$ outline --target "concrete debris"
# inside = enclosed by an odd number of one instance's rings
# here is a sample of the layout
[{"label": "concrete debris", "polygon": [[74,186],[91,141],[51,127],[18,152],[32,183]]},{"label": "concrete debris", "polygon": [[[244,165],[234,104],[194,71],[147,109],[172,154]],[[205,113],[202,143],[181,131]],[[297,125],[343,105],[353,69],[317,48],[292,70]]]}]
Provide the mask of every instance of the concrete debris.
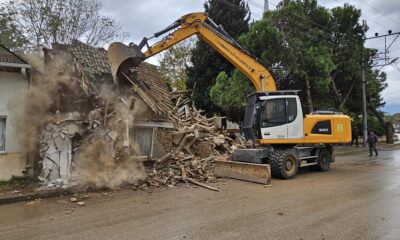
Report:
[{"label": "concrete debris", "polygon": [[30,201],[25,205],[33,205],[38,203],[42,200],[39,198],[32,201]]},{"label": "concrete debris", "polygon": [[71,199],[70,197],[70,202],[77,202],[77,198],[76,197],[72,197]]},{"label": "concrete debris", "polygon": [[80,201],[76,203],[78,204],[76,205],[81,206],[85,206],[86,205],[84,201]]},{"label": "concrete debris", "polygon": [[39,178],[43,183],[49,187],[64,188],[68,186],[71,177],[72,155],[72,139],[74,135],[80,132],[80,128],[76,124],[69,121],[65,121],[58,125],[51,123],[44,128],[40,137],[40,155],[42,158],[42,170]]}]

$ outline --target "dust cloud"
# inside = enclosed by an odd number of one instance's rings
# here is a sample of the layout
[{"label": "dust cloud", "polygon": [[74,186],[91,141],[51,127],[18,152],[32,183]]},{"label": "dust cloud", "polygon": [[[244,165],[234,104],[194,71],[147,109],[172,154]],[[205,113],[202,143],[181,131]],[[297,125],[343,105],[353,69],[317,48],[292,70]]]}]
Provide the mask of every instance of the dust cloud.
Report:
[{"label": "dust cloud", "polygon": [[[25,143],[27,151],[37,151],[39,147],[39,137],[48,125],[59,127],[61,134],[66,122],[74,124],[80,129],[74,136],[52,136],[48,141],[54,141],[55,138],[70,142],[72,147],[71,179],[64,180],[54,179],[45,179],[43,185],[53,186],[55,182],[64,181],[64,186],[94,187],[99,188],[104,187],[115,188],[123,184],[132,184],[147,177],[141,162],[134,158],[138,153],[136,142],[130,132],[135,117],[143,113],[144,106],[139,99],[135,99],[130,91],[120,89],[112,84],[103,83],[88,95],[82,89],[82,83],[74,71],[72,60],[69,55],[53,57],[51,62],[44,64],[43,58],[33,55],[27,55],[27,60],[33,66],[32,79],[28,104],[28,111],[22,121],[27,121],[31,124],[25,124]],[[79,119],[64,118],[59,116],[74,115],[70,113],[79,113]],[[40,162],[37,158],[34,164],[40,168],[44,166],[43,161],[47,161],[44,157]],[[49,171],[57,171],[58,166],[53,166]],[[58,159],[61,164],[64,159]],[[58,152],[64,149],[57,149]]]}]

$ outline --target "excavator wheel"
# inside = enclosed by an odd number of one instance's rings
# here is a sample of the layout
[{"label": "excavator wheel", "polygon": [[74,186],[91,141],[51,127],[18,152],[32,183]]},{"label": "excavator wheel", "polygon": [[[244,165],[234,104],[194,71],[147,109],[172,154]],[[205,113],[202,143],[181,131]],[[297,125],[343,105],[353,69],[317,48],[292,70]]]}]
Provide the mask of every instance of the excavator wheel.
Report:
[{"label": "excavator wheel", "polygon": [[270,162],[271,168],[272,176],[283,179],[289,179],[294,178],[297,174],[299,166],[298,160],[297,157],[297,153],[295,149],[285,149],[283,150],[275,150],[271,155],[269,159],[269,164]]},{"label": "excavator wheel", "polygon": [[326,148],[322,148],[319,154],[318,161],[318,163],[319,164],[308,167],[312,170],[321,171],[329,171],[330,167],[330,164],[332,160],[332,155],[329,149]]}]

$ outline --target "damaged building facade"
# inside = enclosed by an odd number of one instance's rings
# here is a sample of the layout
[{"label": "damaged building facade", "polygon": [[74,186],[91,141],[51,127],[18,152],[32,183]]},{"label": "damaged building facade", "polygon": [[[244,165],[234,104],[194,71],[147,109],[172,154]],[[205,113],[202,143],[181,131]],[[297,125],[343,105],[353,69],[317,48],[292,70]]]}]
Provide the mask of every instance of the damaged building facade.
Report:
[{"label": "damaged building facade", "polygon": [[30,82],[30,66],[27,62],[4,46],[0,44],[0,180],[5,181],[9,180],[13,176],[23,176],[26,169],[26,155],[24,142],[23,140],[25,128],[25,124],[29,124],[29,121],[26,121],[25,114],[27,110],[28,93]]},{"label": "damaged building facade", "polygon": [[[44,67],[38,67],[33,79],[41,82],[46,76],[51,81],[57,79],[49,91],[51,102],[45,110],[48,118],[39,126],[40,132],[39,151],[41,161],[37,164],[39,179],[49,187],[58,187],[69,186],[75,179],[91,184],[110,182],[121,177],[126,177],[114,184],[117,185],[122,181],[131,182],[135,180],[135,172],[139,179],[143,174],[140,164],[131,163],[164,156],[168,147],[171,143],[165,133],[174,126],[168,119],[168,115],[172,110],[170,95],[167,85],[155,66],[145,63],[141,64],[132,74],[132,78],[115,83],[112,78],[106,50],[102,48],[95,48],[74,40],[71,44],[53,44],[51,49],[44,49]],[[38,84],[38,89],[44,89],[48,84]],[[105,177],[104,173],[114,175]]]}]

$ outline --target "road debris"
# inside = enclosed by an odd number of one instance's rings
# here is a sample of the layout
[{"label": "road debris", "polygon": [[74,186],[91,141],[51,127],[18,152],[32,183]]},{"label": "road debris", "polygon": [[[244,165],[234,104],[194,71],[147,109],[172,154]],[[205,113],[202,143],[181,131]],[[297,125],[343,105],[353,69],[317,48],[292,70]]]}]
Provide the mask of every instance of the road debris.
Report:
[{"label": "road debris", "polygon": [[25,205],[33,205],[38,203],[42,200],[39,198],[32,201],[30,201]]}]

